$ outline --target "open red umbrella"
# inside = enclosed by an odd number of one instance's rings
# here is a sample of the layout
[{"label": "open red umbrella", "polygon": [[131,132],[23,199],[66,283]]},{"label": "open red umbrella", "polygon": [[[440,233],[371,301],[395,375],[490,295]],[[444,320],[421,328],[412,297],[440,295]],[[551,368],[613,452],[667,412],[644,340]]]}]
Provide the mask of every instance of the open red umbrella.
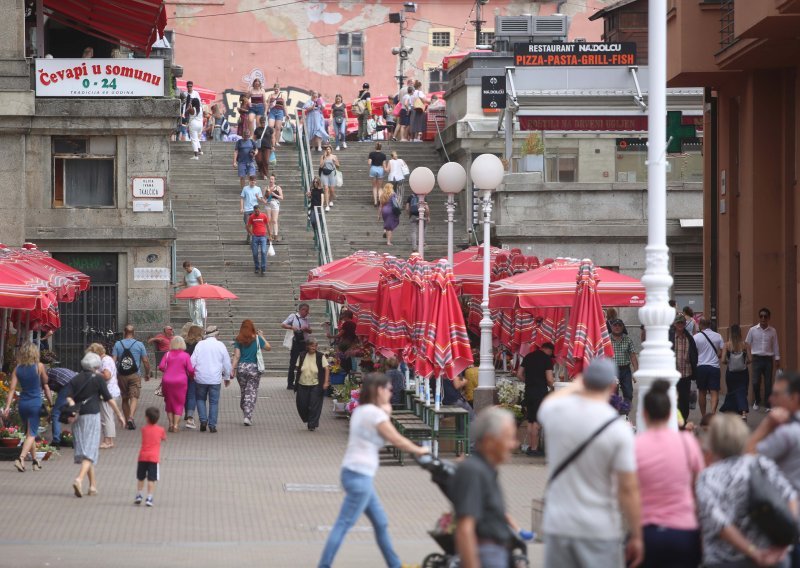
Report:
[{"label": "open red umbrella", "polygon": [[611,344],[599,296],[594,265],[589,259],[583,259],[577,273],[577,286],[572,307],[563,350],[570,376],[575,376],[593,359],[601,356],[614,357],[613,348]]},{"label": "open red umbrella", "polygon": [[66,264],[55,259],[47,252],[40,249],[33,243],[25,243],[22,248],[25,257],[32,257],[37,259],[41,263],[51,267],[60,274],[78,281],[80,292],[86,291],[90,286],[90,277]]},{"label": "open red umbrella", "polygon": [[207,300],[234,300],[239,298],[237,296],[225,288],[209,284],[202,284],[188,287],[175,294],[176,299],[187,299],[196,300],[200,299]]},{"label": "open red umbrella", "polygon": [[314,279],[300,285],[300,300],[327,300],[339,303],[358,304],[370,304],[376,302],[378,285],[384,261],[384,255],[364,256],[358,259],[352,259],[346,263],[341,263],[335,268]]},{"label": "open red umbrella", "polygon": [[371,259],[379,259],[382,261],[384,255],[371,251],[360,250],[355,253],[309,270],[307,281],[310,282],[319,278],[323,278],[336,271],[360,262]]},{"label": "open red umbrella", "polygon": [[[481,297],[482,295],[483,271],[483,247],[474,246],[454,254],[453,265],[453,272],[456,284],[462,294]],[[501,248],[491,247],[490,252],[490,267],[494,266],[498,255],[504,252]]]},{"label": "open red umbrella", "polygon": [[[560,307],[571,307],[574,301],[575,291],[575,274],[582,264],[578,261],[566,260],[558,260],[549,264],[545,264],[539,268],[515,275],[492,283],[490,287],[490,308],[528,309]],[[595,268],[597,291],[602,306],[629,307],[644,305],[645,293],[644,287],[638,279],[617,273],[607,269]]]}]

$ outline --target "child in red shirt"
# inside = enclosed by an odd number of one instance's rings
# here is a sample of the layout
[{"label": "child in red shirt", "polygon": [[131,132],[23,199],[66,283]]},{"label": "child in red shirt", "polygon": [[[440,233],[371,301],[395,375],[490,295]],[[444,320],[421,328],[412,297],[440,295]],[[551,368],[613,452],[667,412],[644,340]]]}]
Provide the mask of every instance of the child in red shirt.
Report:
[{"label": "child in red shirt", "polygon": [[146,507],[153,507],[153,495],[159,475],[159,463],[161,442],[167,439],[165,430],[157,424],[160,417],[160,410],[155,407],[148,407],[145,413],[147,423],[141,430],[142,441],[137,466],[137,493],[133,504],[140,505],[143,499],[142,494],[145,478],[147,478],[147,490]]}]

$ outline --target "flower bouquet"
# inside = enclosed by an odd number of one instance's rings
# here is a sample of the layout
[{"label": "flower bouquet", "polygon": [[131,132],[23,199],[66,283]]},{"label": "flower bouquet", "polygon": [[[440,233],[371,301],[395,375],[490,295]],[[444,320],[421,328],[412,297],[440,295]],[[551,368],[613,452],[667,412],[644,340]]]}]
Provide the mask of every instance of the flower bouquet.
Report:
[{"label": "flower bouquet", "polygon": [[63,430],[61,434],[60,441],[62,446],[67,447],[73,447],[74,443],[74,437],[71,432],[67,430]]},{"label": "flower bouquet", "polygon": [[0,447],[16,447],[25,436],[23,432],[17,426],[1,427],[0,430]]}]

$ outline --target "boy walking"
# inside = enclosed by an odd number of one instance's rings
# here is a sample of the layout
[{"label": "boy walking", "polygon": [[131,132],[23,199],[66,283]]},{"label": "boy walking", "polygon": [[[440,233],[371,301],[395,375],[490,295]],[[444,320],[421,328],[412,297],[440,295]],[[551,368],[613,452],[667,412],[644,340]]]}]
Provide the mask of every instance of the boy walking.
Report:
[{"label": "boy walking", "polygon": [[137,493],[134,501],[134,505],[140,505],[143,499],[142,493],[145,479],[147,479],[147,497],[145,503],[147,507],[153,507],[153,495],[159,474],[159,463],[161,442],[166,439],[166,432],[158,423],[160,412],[157,407],[148,407],[145,413],[147,424],[141,429],[142,439],[137,468]]}]

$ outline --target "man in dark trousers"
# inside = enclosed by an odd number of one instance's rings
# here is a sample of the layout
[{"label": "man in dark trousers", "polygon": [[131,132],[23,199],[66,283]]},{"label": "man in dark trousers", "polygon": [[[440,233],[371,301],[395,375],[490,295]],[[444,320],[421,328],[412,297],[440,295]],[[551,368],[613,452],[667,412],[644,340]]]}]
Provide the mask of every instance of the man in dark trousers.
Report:
[{"label": "man in dark trousers", "polygon": [[306,352],[306,341],[311,335],[310,321],[308,316],[310,309],[308,303],[301,303],[298,307],[298,311],[288,316],[282,324],[282,328],[292,332],[291,338],[287,337],[284,341],[284,346],[290,348],[290,358],[287,377],[287,390],[294,390],[296,366],[297,361],[300,355]]},{"label": "man in dark trousers", "polygon": [[546,395],[554,383],[553,364],[552,359],[554,351],[554,345],[548,342],[543,344],[540,348],[526,355],[517,371],[517,376],[520,380],[525,382],[525,398],[526,414],[528,425],[528,441],[529,447],[525,453],[529,456],[540,457],[545,454],[539,449],[540,425],[536,420],[539,408]]},{"label": "man in dark trousers", "polygon": [[673,327],[669,333],[669,338],[676,356],[676,366],[681,376],[677,384],[678,401],[677,405],[684,421],[688,421],[688,417],[690,410],[691,384],[696,372],[698,361],[698,352],[694,339],[686,330],[686,318],[682,313],[676,315]]}]

